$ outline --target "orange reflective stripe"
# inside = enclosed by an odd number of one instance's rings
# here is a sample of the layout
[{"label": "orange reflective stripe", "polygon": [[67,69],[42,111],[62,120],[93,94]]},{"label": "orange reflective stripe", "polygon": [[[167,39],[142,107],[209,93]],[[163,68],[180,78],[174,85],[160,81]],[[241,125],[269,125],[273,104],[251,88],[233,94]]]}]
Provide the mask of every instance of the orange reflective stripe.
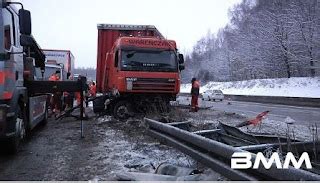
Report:
[{"label": "orange reflective stripe", "polygon": [[16,76],[14,75],[16,74],[10,71],[0,71],[0,84],[5,84],[5,80],[8,79],[13,79],[14,80]]},{"label": "orange reflective stripe", "polygon": [[5,73],[1,71],[0,74],[0,85],[4,85],[5,83]]},{"label": "orange reflective stripe", "polygon": [[12,92],[4,91],[2,97],[2,99],[11,99],[13,95],[13,93]]},{"label": "orange reflective stripe", "polygon": [[11,79],[15,79],[16,76],[14,75],[16,74],[10,71],[5,71],[4,73],[5,77]]}]

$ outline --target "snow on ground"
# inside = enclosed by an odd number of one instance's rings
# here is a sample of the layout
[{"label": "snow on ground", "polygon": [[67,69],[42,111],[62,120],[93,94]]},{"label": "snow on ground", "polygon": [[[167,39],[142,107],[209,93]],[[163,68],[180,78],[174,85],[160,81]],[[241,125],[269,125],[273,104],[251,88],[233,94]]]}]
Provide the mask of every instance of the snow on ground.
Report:
[{"label": "snow on ground", "polygon": [[[279,136],[286,137],[288,136],[292,139],[303,141],[310,141],[314,138],[315,128],[318,128],[311,125],[305,125],[298,123],[294,120],[288,116],[288,117],[282,120],[278,119],[272,119],[267,117],[263,121],[261,125],[256,127],[250,126],[249,128],[245,127],[240,128],[240,130],[251,133],[266,134]],[[194,125],[197,126],[194,131],[202,130],[213,129],[217,128],[219,122],[230,125],[230,126],[234,126],[247,120],[252,118],[251,116],[247,116],[239,113],[233,113],[209,109],[211,110],[201,110],[197,113],[190,113],[191,117],[187,115]],[[192,99],[184,97],[179,97],[177,100],[179,104],[184,105],[188,105]],[[199,107],[208,107],[207,103],[199,99]]]},{"label": "snow on ground", "polygon": [[[301,78],[295,77],[297,78],[291,78],[269,79],[262,79],[241,81],[227,82],[211,82],[201,87],[200,91],[201,93],[207,90],[212,90],[217,89],[222,90],[224,94],[235,95],[245,95],[268,96],[276,96],[295,97],[320,98],[320,77],[311,78],[309,77],[299,77]],[[191,84],[185,84],[181,86],[181,93],[189,93],[191,88]]]},{"label": "snow on ground", "polygon": [[[100,161],[108,167],[112,167],[112,171],[106,170],[110,174],[106,177],[97,177],[98,180],[114,180],[117,173],[132,172],[137,172],[153,173],[155,168],[164,162],[183,167],[195,168],[196,162],[188,156],[173,148],[162,144],[148,137],[143,130],[143,128],[140,121],[132,122],[114,122],[110,116],[106,116],[98,118],[98,124],[104,126],[104,129],[100,131],[104,134],[104,138],[93,152],[96,153],[92,156],[98,161]],[[100,150],[102,146],[104,149]]]},{"label": "snow on ground", "polygon": [[[260,125],[256,126],[243,127],[239,128],[242,131],[253,134],[258,134],[273,135],[281,137],[288,137],[292,140],[307,141],[312,141],[316,136],[317,127],[313,126],[308,126],[297,124],[292,123],[287,120],[274,120],[267,118],[265,118]],[[204,110],[194,114],[191,114],[193,118],[191,118],[192,123],[193,127],[192,131],[206,130],[213,129],[217,128],[219,123],[220,122],[231,126],[235,126],[250,118],[246,116],[232,113],[227,113],[220,111]]]}]

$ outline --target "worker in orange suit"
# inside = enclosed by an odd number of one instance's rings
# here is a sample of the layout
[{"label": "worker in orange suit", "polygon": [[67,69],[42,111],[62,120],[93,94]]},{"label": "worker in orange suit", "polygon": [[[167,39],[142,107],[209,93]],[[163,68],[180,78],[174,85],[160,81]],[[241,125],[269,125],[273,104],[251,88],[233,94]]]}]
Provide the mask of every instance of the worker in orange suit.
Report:
[{"label": "worker in orange suit", "polygon": [[96,86],[95,82],[92,82],[91,86],[90,87],[90,92],[89,90],[90,97],[95,97],[96,95]]},{"label": "worker in orange suit", "polygon": [[[88,119],[88,115],[86,113],[85,97],[85,92],[88,91],[89,87],[87,86],[85,89],[85,91],[83,91],[84,103],[81,104],[81,93],[79,92],[75,92],[75,98],[78,106],[83,105],[84,110],[84,114],[83,115],[84,119]],[[79,75],[78,80],[81,80],[82,76],[80,76]]]},{"label": "worker in orange suit", "polygon": [[57,71],[54,73],[49,77],[49,81],[58,81],[60,78],[58,74],[61,72],[59,71]]},{"label": "worker in orange suit", "polygon": [[[53,113],[59,113],[61,108],[61,93],[59,92],[57,92],[53,94],[53,97],[51,97],[51,108]],[[52,74],[49,78],[49,81],[58,81],[60,80],[59,73],[60,75],[60,71],[56,71],[56,72]]]},{"label": "worker in orange suit", "polygon": [[191,110],[189,111],[194,112],[198,112],[199,108],[198,103],[198,99],[200,91],[200,83],[196,78],[192,78],[192,79],[191,83],[192,81],[191,96],[192,96],[191,103]]}]

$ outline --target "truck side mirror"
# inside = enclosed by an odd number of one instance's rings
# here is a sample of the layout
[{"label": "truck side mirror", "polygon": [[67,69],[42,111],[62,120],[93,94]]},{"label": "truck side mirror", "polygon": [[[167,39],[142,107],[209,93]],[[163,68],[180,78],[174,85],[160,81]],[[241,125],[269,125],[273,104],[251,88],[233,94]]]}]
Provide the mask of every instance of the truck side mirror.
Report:
[{"label": "truck side mirror", "polygon": [[183,64],[185,61],[184,62],[184,58],[183,54],[179,54],[179,64]]},{"label": "truck side mirror", "polygon": [[30,11],[22,9],[20,9],[19,12],[19,19],[20,33],[26,35],[31,35],[31,16]]},{"label": "truck side mirror", "polygon": [[185,70],[185,65],[179,65],[179,69],[180,71]]}]

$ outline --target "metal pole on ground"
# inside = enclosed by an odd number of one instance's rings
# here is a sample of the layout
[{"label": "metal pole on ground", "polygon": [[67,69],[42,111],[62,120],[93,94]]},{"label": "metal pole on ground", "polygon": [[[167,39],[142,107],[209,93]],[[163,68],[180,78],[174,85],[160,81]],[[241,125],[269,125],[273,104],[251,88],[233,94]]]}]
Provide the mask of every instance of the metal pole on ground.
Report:
[{"label": "metal pole on ground", "polygon": [[80,114],[81,128],[80,126],[81,134],[81,138],[84,138],[84,127],[83,120],[84,108],[83,103],[84,105],[83,101],[84,102],[83,90],[83,86],[81,86],[80,99]]}]

